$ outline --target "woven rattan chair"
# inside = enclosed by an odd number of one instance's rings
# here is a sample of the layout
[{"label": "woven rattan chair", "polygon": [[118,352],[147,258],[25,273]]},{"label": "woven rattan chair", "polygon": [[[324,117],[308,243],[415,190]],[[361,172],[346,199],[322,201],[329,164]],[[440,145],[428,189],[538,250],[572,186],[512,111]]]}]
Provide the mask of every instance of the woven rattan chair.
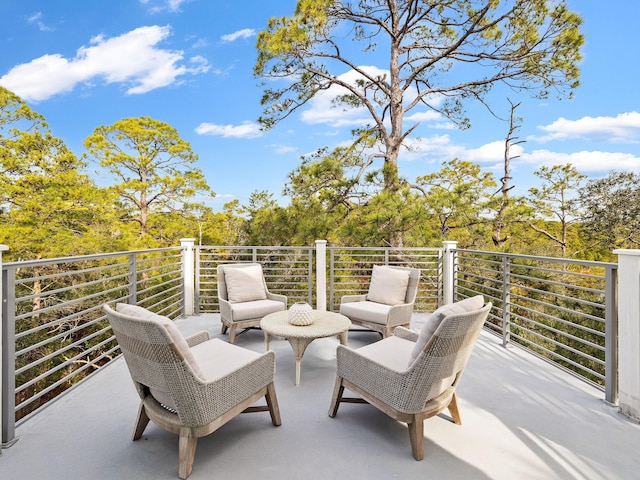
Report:
[{"label": "woven rattan chair", "polygon": [[368,293],[359,295],[346,295],[341,298],[340,313],[348,317],[352,323],[380,333],[385,338],[389,336],[397,326],[409,327],[417,293],[420,274],[420,269],[392,266],[379,266],[375,265],[373,271]]},{"label": "woven rattan chair", "polygon": [[[335,417],[341,402],[360,403],[369,403],[394,419],[408,424],[412,453],[416,460],[422,460],[424,456],[424,420],[448,409],[454,422],[461,423],[456,397],[456,389],[473,347],[491,308],[490,302],[481,309],[444,317],[434,333],[420,349],[418,333],[401,327],[397,328],[392,336],[356,350],[338,345],[337,356],[337,378],[328,416]],[[343,398],[345,388],[357,393],[361,398]]]},{"label": "woven rattan chair", "polygon": [[[281,425],[281,420],[274,386],[275,358],[273,351],[261,354],[215,339],[209,340],[208,332],[202,332],[185,339],[169,318],[153,314],[140,307],[118,303],[115,310],[106,304],[104,309],[123,354],[141,401],[133,434],[133,441],[140,439],[150,419],[159,427],[179,435],[179,478],[184,479],[190,476],[198,437],[210,434],[240,413],[269,410],[273,425]],[[262,397],[266,397],[267,406],[250,406]]]},{"label": "woven rattan chair", "polygon": [[218,295],[223,334],[229,330],[228,342],[234,344],[238,328],[244,329],[241,333],[252,327],[259,327],[260,321],[267,314],[286,310],[287,304],[287,296],[269,293],[263,274],[261,265],[256,263],[241,263],[237,264],[222,264],[217,267]]}]

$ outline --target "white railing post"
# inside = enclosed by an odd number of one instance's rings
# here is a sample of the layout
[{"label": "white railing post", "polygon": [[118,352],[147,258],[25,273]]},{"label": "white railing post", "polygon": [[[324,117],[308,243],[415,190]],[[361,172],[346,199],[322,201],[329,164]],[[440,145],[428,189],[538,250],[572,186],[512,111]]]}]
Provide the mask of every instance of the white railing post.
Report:
[{"label": "white railing post", "polygon": [[327,240],[315,240],[316,250],[316,300],[317,310],[324,311],[326,310],[326,252]]},{"label": "white railing post", "polygon": [[618,373],[619,405],[621,413],[640,421],[640,250],[620,250],[612,251],[618,255],[618,360],[619,369]]},{"label": "white railing post", "polygon": [[184,238],[180,240],[183,249],[182,259],[183,281],[184,309],[184,315],[189,316],[194,314],[194,298],[195,290],[194,286],[195,278],[194,269],[195,265],[194,252],[194,238]]},{"label": "white railing post", "polygon": [[[5,300],[3,297],[3,288],[2,281],[3,277],[2,270],[2,252],[8,250],[8,247],[4,245],[0,245],[0,322],[2,322],[3,317],[3,311]],[[3,327],[0,323],[0,389],[5,387],[2,376],[3,368],[2,362],[3,356],[3,340],[2,335]],[[3,411],[2,400],[5,393],[0,391],[0,455],[2,455],[2,432],[4,432],[3,421]]]},{"label": "white railing post", "polygon": [[443,263],[442,267],[443,269],[442,273],[443,277],[442,279],[443,285],[443,305],[453,303],[454,299],[455,275],[455,256],[454,251],[457,246],[457,241],[443,241]]}]

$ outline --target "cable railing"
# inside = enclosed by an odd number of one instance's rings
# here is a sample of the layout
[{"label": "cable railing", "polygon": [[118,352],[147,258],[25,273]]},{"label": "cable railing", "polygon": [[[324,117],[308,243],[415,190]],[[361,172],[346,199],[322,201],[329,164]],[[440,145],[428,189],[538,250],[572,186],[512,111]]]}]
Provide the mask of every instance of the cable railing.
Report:
[{"label": "cable railing", "polygon": [[458,299],[480,294],[495,304],[485,327],[502,337],[504,345],[515,343],[567,370],[606,391],[607,400],[615,398],[616,382],[616,339],[613,335],[616,311],[615,276],[618,265],[611,263],[584,261],[568,259],[461,250],[456,251],[456,290]]},{"label": "cable railing", "polygon": [[341,296],[346,295],[354,295],[367,293],[373,265],[383,265],[411,267],[421,270],[418,292],[414,306],[414,312],[429,312],[435,310],[442,302],[442,249],[434,248],[352,247],[328,247],[329,264],[329,303],[331,311],[339,311]]},{"label": "cable railing", "polygon": [[444,248],[308,247],[264,246],[194,246],[178,247],[34,261],[5,263],[2,267],[2,297],[4,304],[2,322],[2,442],[14,438],[15,423],[119,355],[119,349],[102,310],[103,303],[122,301],[139,305],[173,319],[186,314],[218,313],[217,266],[224,263],[257,262],[262,265],[270,292],[287,295],[290,304],[301,300],[314,305],[325,302],[327,310],[338,311],[342,295],[366,293],[374,264],[406,266],[420,269],[421,275],[414,312],[430,312],[446,302],[480,294],[495,305],[485,327],[502,338],[504,344],[517,344],[603,389],[608,402],[615,403],[617,391],[616,333],[617,329],[616,264]]},{"label": "cable railing", "polygon": [[119,349],[102,309],[103,303],[121,301],[141,305],[155,312],[174,318],[183,313],[182,248],[174,248],[8,263],[3,266],[2,370],[3,440],[14,435],[6,429],[13,428],[14,420],[20,420],[104,365],[119,354]]},{"label": "cable railing", "polygon": [[222,264],[233,263],[261,263],[269,292],[287,296],[289,303],[300,302],[315,303],[313,270],[314,252],[314,247],[258,246],[201,246],[196,248],[196,262],[195,313],[219,313],[217,275],[217,267]]}]

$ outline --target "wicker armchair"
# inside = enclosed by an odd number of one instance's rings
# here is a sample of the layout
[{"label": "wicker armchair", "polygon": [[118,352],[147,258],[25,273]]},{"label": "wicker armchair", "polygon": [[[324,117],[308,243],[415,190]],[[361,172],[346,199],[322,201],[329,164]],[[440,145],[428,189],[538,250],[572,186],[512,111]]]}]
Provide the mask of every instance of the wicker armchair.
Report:
[{"label": "wicker armchair", "polygon": [[[269,411],[273,425],[280,425],[281,421],[274,384],[275,356],[273,352],[261,354],[215,339],[209,340],[208,332],[201,332],[185,339],[171,320],[135,306],[118,303],[115,310],[106,304],[104,309],[123,354],[141,401],[133,434],[134,441],[141,437],[150,419],[159,427],[179,435],[179,478],[186,479],[191,472],[198,438],[210,434],[240,413],[258,411]],[[266,397],[267,406],[250,406],[263,396]]]},{"label": "wicker armchair", "polygon": [[240,263],[238,264],[222,264],[217,267],[218,295],[223,334],[229,330],[228,343],[234,343],[238,328],[247,329],[253,327],[259,327],[260,321],[267,314],[286,310],[287,304],[287,296],[269,293],[263,274],[261,265],[256,263]]},{"label": "wicker armchair", "polygon": [[380,333],[385,338],[389,336],[397,326],[409,327],[417,293],[421,270],[414,268],[374,265],[368,294],[358,295],[346,295],[342,297],[339,312],[350,319],[352,323]]},{"label": "wicker armchair", "polygon": [[[456,388],[478,336],[491,308],[490,303],[479,309],[444,316],[436,327],[435,332],[430,338],[402,327],[397,328],[392,336],[356,350],[338,345],[337,356],[337,377],[328,416],[335,417],[341,402],[358,403],[369,403],[394,419],[408,424],[412,453],[416,460],[422,460],[424,456],[424,420],[448,409],[454,422],[461,423],[456,397]],[[345,388],[357,393],[361,398],[343,398]],[[424,330],[430,329],[426,324]],[[433,315],[440,314],[437,310]]]}]

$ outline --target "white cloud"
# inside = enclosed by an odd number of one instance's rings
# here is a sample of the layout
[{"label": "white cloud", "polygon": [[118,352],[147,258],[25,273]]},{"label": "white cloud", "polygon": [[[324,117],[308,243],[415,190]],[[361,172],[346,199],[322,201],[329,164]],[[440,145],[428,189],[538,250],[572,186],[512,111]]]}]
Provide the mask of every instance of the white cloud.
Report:
[{"label": "white cloud", "polygon": [[204,135],[221,136],[225,138],[256,138],[262,136],[262,132],[260,129],[260,125],[254,122],[245,121],[240,125],[220,125],[209,123],[201,123],[195,130],[197,134]]},{"label": "white cloud", "polygon": [[437,112],[432,110],[422,112],[416,112],[410,115],[404,117],[404,120],[412,122],[418,122],[439,120],[443,117]]},{"label": "white cloud", "polygon": [[[527,152],[522,145],[513,145],[510,150],[510,154],[514,159],[515,164],[526,164],[536,169],[542,166],[549,166],[571,164],[580,172],[587,175],[598,172],[608,172],[612,170],[635,171],[640,173],[640,157],[630,153],[597,151],[584,151],[565,153],[542,149]],[[494,141],[475,148],[469,148],[452,143],[449,135],[436,135],[429,137],[408,140],[407,147],[401,153],[400,159],[406,161],[425,161],[429,163],[440,163],[455,158],[472,162],[492,168],[497,168],[503,166],[504,150],[504,140]]]},{"label": "white cloud", "polygon": [[[503,139],[498,141],[494,141],[474,149],[465,150],[464,157],[461,158],[468,161],[479,163],[486,163],[503,162],[505,153],[505,143]],[[522,156],[524,152],[522,145],[512,145],[509,152],[511,158]]]},{"label": "white cloud", "polygon": [[41,17],[43,17],[42,12],[36,12],[27,18],[27,22],[30,24],[35,24],[40,31],[44,31],[46,32],[51,31],[55,31],[55,28],[49,26],[45,24]]},{"label": "white cloud", "polygon": [[563,153],[546,150],[535,150],[530,153],[523,153],[520,160],[538,167],[544,165],[549,166],[558,165],[571,164],[579,171],[584,174],[596,172],[607,172],[613,170],[623,170],[640,172],[640,158],[630,153],[616,152],[590,151],[584,151],[568,153]]},{"label": "white cloud", "polygon": [[208,45],[208,43],[206,39],[198,39],[192,44],[192,48],[196,49],[201,48],[207,47]]},{"label": "white cloud", "polygon": [[149,5],[149,10],[153,13],[159,13],[165,11],[174,12],[178,12],[182,4],[187,2],[191,0],[139,0],[141,4],[145,5]]},{"label": "white cloud", "polygon": [[256,35],[256,31],[253,29],[244,29],[237,31],[230,34],[222,35],[221,39],[224,43],[232,42],[240,38],[244,39],[252,37]]},{"label": "white cloud", "polygon": [[271,146],[277,154],[281,154],[294,153],[298,151],[298,148],[290,145],[273,144]]},{"label": "white cloud", "polygon": [[155,46],[170,35],[170,27],[149,26],[138,28],[122,35],[108,39],[101,35],[92,38],[89,45],[79,48],[75,57],[68,59],[59,54],[44,55],[28,63],[16,66],[0,78],[0,84],[26,100],[35,102],[45,100],[57,94],[73,90],[80,83],[88,83],[97,78],[102,78],[108,83],[120,83],[126,85],[128,94],[140,94],[176,83],[179,77],[188,74],[194,75],[207,72],[209,68],[206,60],[202,57],[191,58],[191,66],[179,65],[183,58],[183,51],[159,49]]},{"label": "white cloud", "polygon": [[612,143],[638,143],[640,135],[640,113],[633,111],[611,117],[604,116],[594,117],[586,116],[576,120],[568,120],[564,118],[560,118],[549,125],[537,127],[547,135],[529,137],[530,139],[540,142],[545,142],[554,140],[585,139],[596,141],[604,141]]}]

